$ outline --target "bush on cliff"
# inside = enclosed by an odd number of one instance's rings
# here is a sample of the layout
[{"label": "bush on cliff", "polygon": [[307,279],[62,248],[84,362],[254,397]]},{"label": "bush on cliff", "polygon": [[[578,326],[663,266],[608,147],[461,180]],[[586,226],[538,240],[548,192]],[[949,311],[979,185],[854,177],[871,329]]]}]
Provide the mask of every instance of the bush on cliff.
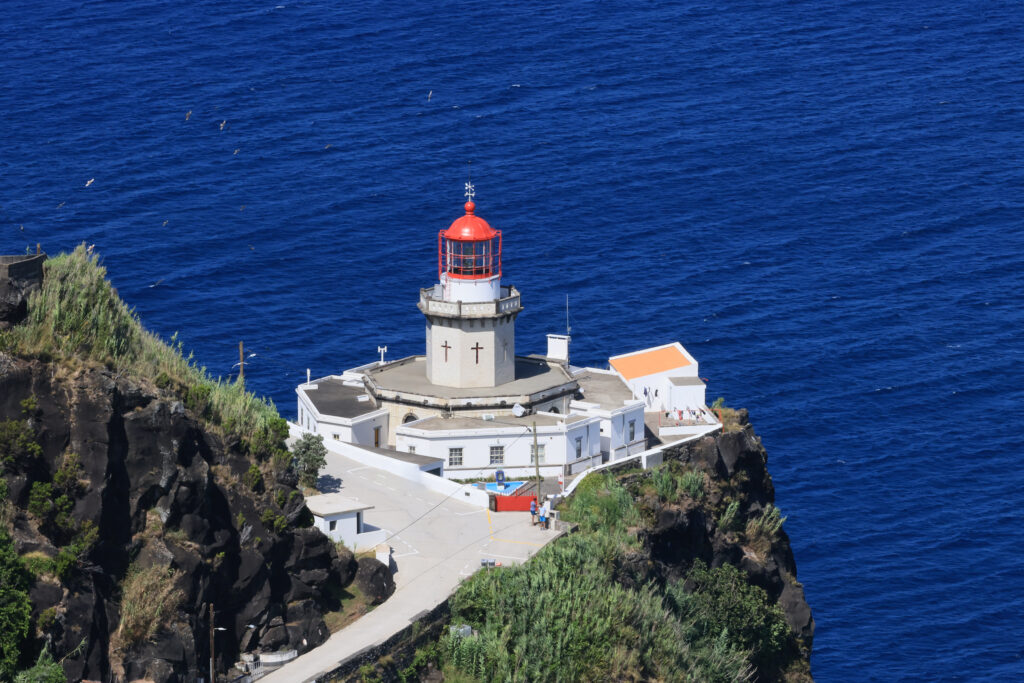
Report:
[{"label": "bush on cliff", "polygon": [[9,680],[15,672],[21,650],[22,641],[28,633],[31,616],[31,604],[28,591],[30,576],[16,554],[10,537],[5,530],[0,530],[0,680]]},{"label": "bush on cliff", "polygon": [[294,446],[293,451],[295,462],[295,470],[299,476],[299,480],[302,485],[308,487],[315,487],[321,469],[325,466],[327,452],[322,435],[316,435],[309,433],[305,433]]},{"label": "bush on cliff", "polygon": [[666,587],[666,602],[678,617],[693,624],[693,640],[710,641],[723,636],[734,648],[751,652],[751,660],[760,670],[775,665],[791,637],[783,612],[778,605],[771,602],[763,589],[749,583],[745,574],[731,565],[726,564],[710,570],[701,560],[697,560],[687,575],[686,583],[676,582]]},{"label": "bush on cliff", "polygon": [[112,651],[122,650],[151,639],[163,625],[173,618],[184,596],[175,586],[177,580],[183,573],[160,566],[153,566],[146,568],[130,566],[121,587],[122,592],[120,609],[121,615],[119,627],[112,637]]},{"label": "bush on cliff", "polygon": [[[28,320],[10,330],[0,333],[0,348],[16,354],[73,364],[92,362],[141,378],[151,378],[160,388],[172,388],[186,405],[198,415],[243,440],[252,450],[270,458],[275,449],[283,448],[281,421],[273,404],[246,391],[243,384],[211,379],[205,369],[194,365],[191,356],[182,357],[182,344],[173,336],[169,345],[143,328],[135,311],[124,303],[106,278],[106,271],[97,257],[81,245],[71,252],[46,260],[43,287],[30,296]],[[273,443],[266,444],[268,434]]]}]

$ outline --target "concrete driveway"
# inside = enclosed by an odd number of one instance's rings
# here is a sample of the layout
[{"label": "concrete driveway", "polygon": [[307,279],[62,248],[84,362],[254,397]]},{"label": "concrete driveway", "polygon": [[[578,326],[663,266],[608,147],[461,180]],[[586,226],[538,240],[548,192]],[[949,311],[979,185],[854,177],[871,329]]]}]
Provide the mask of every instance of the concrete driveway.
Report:
[{"label": "concrete driveway", "polygon": [[521,512],[492,513],[420,487],[407,480],[328,451],[326,466],[322,473],[319,487],[322,492],[340,491],[344,496],[375,506],[364,513],[364,523],[387,530],[396,568],[396,591],[388,600],[352,624],[331,636],[327,642],[260,680],[270,683],[308,681],[329,670],[351,655],[388,638],[411,623],[414,616],[439,604],[453,592],[461,581],[479,569],[481,558],[492,558],[503,564],[520,564],[556,536],[555,530],[545,531],[531,525],[529,513]]}]

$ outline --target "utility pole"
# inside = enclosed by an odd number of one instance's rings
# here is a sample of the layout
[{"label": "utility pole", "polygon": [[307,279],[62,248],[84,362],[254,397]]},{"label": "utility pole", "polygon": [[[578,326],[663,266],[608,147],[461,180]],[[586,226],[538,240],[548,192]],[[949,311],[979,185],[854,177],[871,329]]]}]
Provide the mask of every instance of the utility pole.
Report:
[{"label": "utility pole", "polygon": [[239,343],[239,358],[240,356],[238,383],[244,384],[244,348],[243,343],[241,340]]},{"label": "utility pole", "polygon": [[210,683],[215,683],[214,652],[215,642],[214,619],[214,606],[212,601],[209,606],[210,636]]},{"label": "utility pole", "polygon": [[535,419],[532,424],[533,438],[533,457],[535,464],[535,471],[537,482],[538,510],[542,503],[541,498],[542,480],[540,476],[539,467],[538,439],[537,434],[537,424]]}]

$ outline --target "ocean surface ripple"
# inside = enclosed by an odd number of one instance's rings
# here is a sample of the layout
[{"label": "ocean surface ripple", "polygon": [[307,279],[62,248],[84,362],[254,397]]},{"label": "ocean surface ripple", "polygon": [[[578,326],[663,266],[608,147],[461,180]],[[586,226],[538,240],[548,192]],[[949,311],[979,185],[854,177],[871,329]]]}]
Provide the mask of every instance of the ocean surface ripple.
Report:
[{"label": "ocean surface ripple", "polygon": [[422,351],[423,324],[414,302],[436,275],[436,232],[458,216],[470,160],[479,213],[504,232],[506,277],[525,294],[518,350],[543,351],[543,334],[565,330],[567,294],[575,364],[604,364],[609,355],[678,339],[698,357],[710,394],[749,408],[766,448],[803,582],[818,625],[812,668],[818,681],[1015,680],[1024,677],[1024,575],[1020,569],[1022,469],[1024,235],[1021,230],[1024,178],[1024,11],[1019,3],[829,2],[471,4],[444,2],[88,3],[7,1],[0,29],[2,43],[0,253],[18,252],[39,242],[49,253],[95,243],[120,293],[158,334],[179,336],[213,375],[230,376],[240,339],[254,352],[246,380],[291,416],[296,382],[371,361],[384,343],[391,359]]}]

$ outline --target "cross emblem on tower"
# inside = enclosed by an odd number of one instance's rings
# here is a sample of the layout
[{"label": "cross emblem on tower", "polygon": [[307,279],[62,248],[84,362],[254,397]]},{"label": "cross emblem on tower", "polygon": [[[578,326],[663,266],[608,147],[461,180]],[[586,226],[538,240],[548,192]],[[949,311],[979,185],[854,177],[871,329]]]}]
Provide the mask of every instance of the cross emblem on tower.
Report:
[{"label": "cross emblem on tower", "polygon": [[449,361],[448,360],[448,352],[451,347],[446,340],[443,342],[442,347],[444,349],[445,357],[445,362]]},{"label": "cross emblem on tower", "polygon": [[472,346],[470,350],[474,350],[476,353],[476,364],[479,364],[479,353],[483,348],[479,343],[478,341],[473,348]]},{"label": "cross emblem on tower", "polygon": [[471,182],[465,182],[465,195],[469,201],[473,201],[475,194],[475,188]]}]

